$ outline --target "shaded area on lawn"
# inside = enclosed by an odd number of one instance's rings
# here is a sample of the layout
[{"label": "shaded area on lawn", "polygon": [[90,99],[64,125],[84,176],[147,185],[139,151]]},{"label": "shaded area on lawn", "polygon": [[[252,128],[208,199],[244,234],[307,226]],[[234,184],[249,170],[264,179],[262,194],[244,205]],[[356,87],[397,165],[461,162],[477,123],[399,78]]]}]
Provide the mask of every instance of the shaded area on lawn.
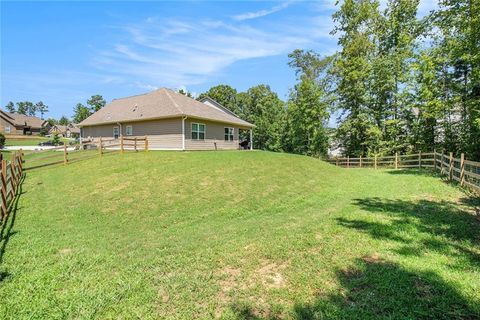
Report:
[{"label": "shaded area on lawn", "polygon": [[[6,219],[4,220],[0,230],[0,267],[2,267],[3,259],[8,243],[11,237],[18,232],[13,230],[15,222],[17,212],[19,209],[18,204],[20,197],[23,193],[22,186],[25,176],[23,176],[19,183],[19,188],[16,196],[13,200],[9,213]],[[0,270],[0,283],[11,275],[8,271]]]},{"label": "shaded area on lawn", "polygon": [[[469,212],[457,204],[446,201],[437,201],[423,200],[415,201],[393,200],[374,198],[355,199],[354,204],[366,211],[388,217],[388,221],[367,221],[359,219],[352,219],[338,218],[337,220],[341,225],[369,233],[373,238],[393,240],[404,244],[396,252],[403,255],[415,255],[420,256],[427,251],[433,251],[461,258],[466,258],[471,267],[480,267],[480,254],[472,249],[480,245],[480,221],[473,212]],[[411,234],[420,234],[420,237],[412,237]],[[466,199],[464,203],[471,205]]]},{"label": "shaded area on lawn", "polygon": [[397,264],[383,260],[375,257],[365,257],[357,260],[355,266],[337,271],[337,276],[342,287],[338,294],[326,297],[320,297],[312,303],[302,304],[297,304],[294,309],[296,319],[326,319],[331,318],[354,319],[459,319],[477,319],[480,314],[472,309],[462,295],[454,288],[442,280],[439,276],[432,272],[417,272],[407,271]]}]

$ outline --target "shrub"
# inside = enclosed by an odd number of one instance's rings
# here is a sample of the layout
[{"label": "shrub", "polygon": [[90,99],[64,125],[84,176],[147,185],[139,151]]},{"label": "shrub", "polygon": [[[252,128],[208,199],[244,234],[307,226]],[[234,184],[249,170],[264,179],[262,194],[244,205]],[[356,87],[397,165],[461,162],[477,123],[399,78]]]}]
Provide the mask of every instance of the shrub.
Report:
[{"label": "shrub", "polygon": [[59,145],[60,141],[60,138],[58,134],[56,133],[54,133],[52,140],[52,141],[55,146]]},{"label": "shrub", "polygon": [[49,128],[43,127],[40,129],[40,134],[41,136],[45,136],[47,135],[49,130],[47,129]]},{"label": "shrub", "polygon": [[3,133],[0,133],[0,148],[2,148],[6,145],[5,144],[6,139]]}]

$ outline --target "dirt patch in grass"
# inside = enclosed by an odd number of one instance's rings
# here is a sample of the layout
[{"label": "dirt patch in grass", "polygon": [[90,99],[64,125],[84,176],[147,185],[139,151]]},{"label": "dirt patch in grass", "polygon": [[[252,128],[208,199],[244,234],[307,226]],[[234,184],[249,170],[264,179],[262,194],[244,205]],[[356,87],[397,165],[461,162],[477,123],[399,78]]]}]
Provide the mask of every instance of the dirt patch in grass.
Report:
[{"label": "dirt patch in grass", "polygon": [[281,288],[286,287],[286,281],[282,273],[286,269],[288,265],[287,263],[279,264],[275,262],[271,262],[267,260],[263,260],[260,267],[254,272],[260,280],[260,281],[265,288]]}]

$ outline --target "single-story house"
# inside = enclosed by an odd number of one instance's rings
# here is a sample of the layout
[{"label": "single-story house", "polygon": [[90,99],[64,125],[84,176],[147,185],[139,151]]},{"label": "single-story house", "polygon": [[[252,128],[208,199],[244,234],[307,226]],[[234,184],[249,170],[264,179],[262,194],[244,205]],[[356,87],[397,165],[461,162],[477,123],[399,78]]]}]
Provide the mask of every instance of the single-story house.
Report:
[{"label": "single-story house", "polygon": [[118,138],[122,136],[147,136],[149,148],[160,150],[168,149],[173,150],[198,150],[239,149],[239,130],[248,130],[250,134],[250,142],[252,137],[252,129],[254,125],[241,119],[232,112],[213,100],[209,98],[201,102],[166,88],[162,88],[145,94],[116,99],[77,125],[81,128],[81,138]]},{"label": "single-story house", "polygon": [[41,129],[45,127],[47,129],[50,127],[47,121],[34,116],[28,116],[21,114],[15,113],[11,113],[0,110],[0,132],[6,134],[11,134],[24,135],[31,134],[36,135],[40,134]]},{"label": "single-story house", "polygon": [[51,127],[48,133],[51,135],[53,134],[57,134],[68,138],[78,138],[80,135],[80,128],[79,128],[74,124],[70,124],[68,125],[55,125]]}]

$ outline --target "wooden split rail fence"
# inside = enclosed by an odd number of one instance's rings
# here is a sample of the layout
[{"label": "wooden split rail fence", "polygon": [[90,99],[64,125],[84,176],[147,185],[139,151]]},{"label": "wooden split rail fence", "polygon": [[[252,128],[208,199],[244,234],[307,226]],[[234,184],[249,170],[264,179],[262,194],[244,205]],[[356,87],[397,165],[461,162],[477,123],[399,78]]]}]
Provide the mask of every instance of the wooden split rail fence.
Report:
[{"label": "wooden split rail fence", "polygon": [[12,154],[10,161],[3,159],[3,155],[1,153],[0,156],[1,161],[0,164],[1,168],[0,179],[1,191],[0,189],[1,197],[0,220],[0,225],[4,222],[8,215],[11,206],[18,192],[19,187],[23,177],[23,152],[17,151]]},{"label": "wooden split rail fence", "polygon": [[472,161],[465,159],[463,152],[458,159],[454,157],[453,153],[446,154],[435,152],[423,153],[400,155],[397,153],[393,156],[358,157],[354,158],[347,157],[341,158],[330,158],[326,161],[332,164],[348,168],[373,168],[377,169],[379,167],[400,169],[407,168],[430,168],[444,175],[448,176],[449,180],[457,181],[463,187],[467,187],[475,191],[480,194],[480,162]]},{"label": "wooden split rail fence", "polygon": [[110,138],[104,138],[100,137],[95,139],[85,139],[79,144],[69,146],[65,145],[31,152],[27,154],[27,165],[25,169],[26,170],[57,164],[65,164],[95,157],[98,155],[102,156],[107,153],[118,152],[123,153],[129,151],[148,151],[148,141],[147,137],[119,137],[118,139]]}]

